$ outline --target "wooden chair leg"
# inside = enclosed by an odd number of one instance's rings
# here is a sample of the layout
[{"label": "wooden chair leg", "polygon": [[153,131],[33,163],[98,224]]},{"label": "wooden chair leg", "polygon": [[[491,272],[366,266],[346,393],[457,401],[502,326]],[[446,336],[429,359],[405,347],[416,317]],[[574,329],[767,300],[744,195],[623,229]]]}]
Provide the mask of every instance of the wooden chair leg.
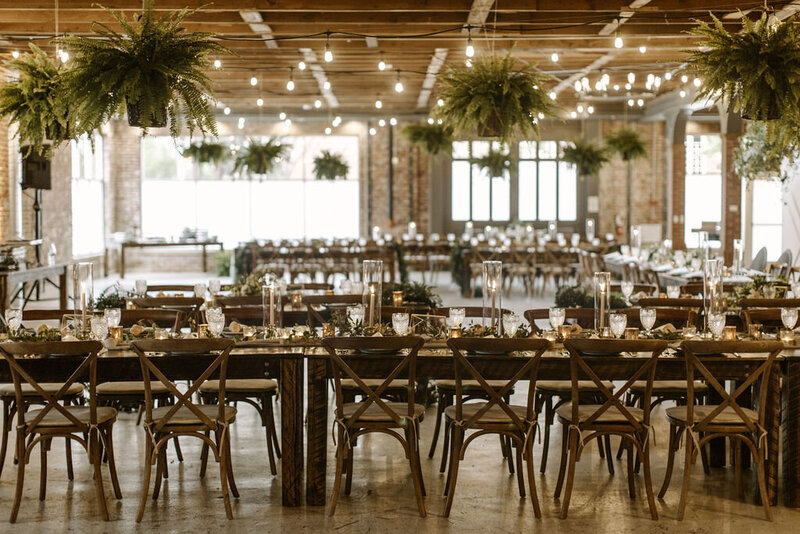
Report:
[{"label": "wooden chair leg", "polygon": [[6,455],[9,436],[11,429],[11,419],[13,415],[11,409],[11,401],[3,400],[2,413],[3,411],[2,426],[2,442],[0,445],[0,476],[2,473]]},{"label": "wooden chair leg", "polygon": [[94,469],[94,475],[102,516],[105,521],[109,521],[109,512],[104,490],[102,472],[101,470],[102,462],[99,431],[95,428],[89,432],[90,445],[89,450],[89,454],[94,458],[90,459]]},{"label": "wooden chair leg", "polygon": [[576,432],[569,432],[568,466],[566,484],[564,498],[562,501],[561,519],[566,519],[568,511],[574,479],[575,470],[577,459],[577,455],[579,434]]},{"label": "wooden chair leg", "polygon": [[149,435],[145,434],[145,456],[142,491],[136,522],[138,523],[142,520],[145,507],[147,502],[152,466],[153,447]]},{"label": "wooden chair leg", "polygon": [[560,496],[564,480],[568,458],[569,442],[569,437],[570,433],[568,429],[568,426],[565,422],[562,426],[562,449],[558,476],[554,494],[554,498],[558,499]]},{"label": "wooden chair leg", "polygon": [[688,492],[691,473],[692,459],[692,453],[693,441],[690,435],[688,435],[689,429],[686,429],[687,435],[685,438],[686,444],[685,451],[683,480],[681,496],[679,504],[677,520],[683,520]]},{"label": "wooden chair leg", "polygon": [[74,474],[72,458],[72,450],[71,446],[72,440],[69,438],[65,438],[65,458],[67,469],[68,480],[74,480]]},{"label": "wooden chair leg", "polygon": [[122,499],[122,494],[118,479],[115,462],[114,450],[113,448],[112,427],[108,426],[104,432],[103,436],[106,443],[106,448],[108,459],[108,463],[113,490],[117,499]]},{"label": "wooden chair leg", "polygon": [[451,427],[453,426],[450,420],[449,420],[445,414],[445,422],[443,440],[442,457],[441,459],[439,472],[443,474],[448,466],[447,462],[449,451],[451,447],[450,443],[452,435],[452,431]]},{"label": "wooden chair leg", "polygon": [[352,445],[348,448],[348,454],[346,459],[344,468],[345,472],[345,483],[344,494],[349,496],[351,494],[354,457]]},{"label": "wooden chair leg", "polygon": [[164,476],[165,460],[166,455],[165,453],[166,445],[157,451],[156,458],[156,478],[152,498],[154,501],[157,500],[161,487],[163,474]]},{"label": "wooden chair leg", "polygon": [[230,432],[225,432],[225,444],[226,462],[227,470],[226,468],[228,484],[230,488],[230,491],[234,498],[239,498],[239,493],[235,481],[232,466],[232,461],[230,441]]},{"label": "wooden chair leg", "polygon": [[629,495],[631,499],[635,499],[636,495],[634,479],[634,457],[635,453],[633,444],[629,442],[626,443],[627,455],[627,476]]},{"label": "wooden chair leg", "polygon": [[438,397],[436,419],[433,436],[432,439],[428,454],[428,458],[433,458],[435,451],[436,445],[438,441],[439,434],[444,411],[444,403],[443,396],[440,391]]},{"label": "wooden chair leg", "polygon": [[452,438],[451,463],[448,475],[449,480],[446,505],[444,513],[444,517],[449,517],[456,487],[459,464],[461,452],[461,448],[463,441],[463,430],[459,427],[455,425],[451,425],[453,434]]},{"label": "wooden chair leg", "polygon": [[40,454],[40,483],[39,500],[44,502],[46,494],[47,468],[47,453],[49,440],[44,439],[39,442]]},{"label": "wooden chair leg", "polygon": [[233,518],[228,483],[228,451],[226,450],[227,442],[226,436],[220,431],[215,431],[215,439],[217,446],[219,459],[220,479],[221,488],[227,519],[232,520]]},{"label": "wooden chair leg", "polygon": [[[208,443],[204,439],[201,451],[201,462],[200,473],[199,475],[201,479],[205,476],[208,461],[209,447]],[[209,431],[204,432],[206,439],[211,435]]]},{"label": "wooden chair leg", "polygon": [[[522,454],[522,445],[515,444],[513,448],[516,450],[516,454],[517,474],[520,497],[523,498],[525,497],[525,489],[523,469]],[[511,461],[511,455],[509,455],[509,461]]]},{"label": "wooden chair leg", "polygon": [[540,473],[545,474],[549,451],[550,433],[554,420],[553,399],[551,395],[547,394],[543,395],[544,399],[545,416],[544,419],[545,424],[544,431],[542,455],[540,469]]},{"label": "wooden chair leg", "polygon": [[443,495],[447,498],[449,491],[451,482],[452,470],[452,464],[453,446],[455,442],[455,425],[451,424],[446,424],[445,429],[445,437],[450,436],[449,442],[450,444],[450,454],[451,460],[447,470],[444,492]]},{"label": "wooden chair leg", "polygon": [[611,452],[610,437],[607,433],[600,439],[598,439],[598,447],[602,449],[603,447],[605,450],[605,457],[609,474],[613,476],[614,475],[614,471],[613,456]]},{"label": "wooden chair leg", "polygon": [[533,435],[525,441],[527,449],[525,452],[525,461],[528,478],[529,491],[531,496],[531,501],[533,508],[534,514],[537,519],[541,519],[542,515],[536,487],[535,477],[533,463]]},{"label": "wooden chair leg", "polygon": [[183,457],[178,437],[176,437],[172,440],[178,460],[178,461],[182,463],[183,461]]},{"label": "wooden chair leg", "polygon": [[666,468],[664,480],[658,494],[658,499],[663,499],[669,486],[673,470],[674,470],[674,460],[678,445],[678,437],[680,432],[679,428],[673,425],[670,425],[669,433],[668,452],[667,466]]},{"label": "wooden chair leg", "polygon": [[419,448],[419,442],[416,433],[416,425],[410,424],[406,433],[407,445],[409,452],[409,457],[411,473],[415,492],[416,499],[419,511],[421,517],[426,517],[426,512],[424,504],[424,493],[423,484],[421,478],[421,470],[419,466],[420,459]]},{"label": "wooden chair leg", "polygon": [[649,440],[647,438],[647,430],[645,430],[645,434],[643,439],[644,445],[641,459],[644,476],[645,488],[652,519],[657,520],[658,516],[652,483],[649,452],[650,446]]},{"label": "wooden chair leg", "polygon": [[275,418],[272,403],[272,396],[270,395],[266,397],[265,413],[267,418],[267,423],[269,427],[269,434],[273,444],[273,448],[276,458],[281,459],[281,451],[275,423]]},{"label": "wooden chair leg", "polygon": [[333,516],[335,512],[336,506],[338,500],[344,468],[345,457],[348,453],[348,449],[347,445],[343,443],[346,435],[340,425],[338,428],[338,435],[336,457],[336,470],[333,490],[331,498],[331,503],[329,511],[329,516]]},{"label": "wooden chair leg", "polygon": [[[13,502],[10,518],[10,523],[15,523],[16,521],[21,501],[24,483],[25,462],[21,461],[18,465],[17,472],[17,481],[15,491],[14,504]],[[16,458],[24,458],[25,452],[25,444],[26,440],[23,432],[19,431],[18,430],[16,442]]]},{"label": "wooden chair leg", "polygon": [[737,496],[741,499],[744,499],[744,492],[742,476],[742,445],[741,440],[737,439],[733,439],[734,443],[734,471],[736,483]]},{"label": "wooden chair leg", "polygon": [[770,501],[766,486],[765,467],[764,457],[765,457],[764,451],[758,446],[757,458],[755,459],[756,467],[758,470],[758,474],[757,472],[761,502],[764,509],[766,518],[769,522],[774,520],[773,513],[770,505]]}]

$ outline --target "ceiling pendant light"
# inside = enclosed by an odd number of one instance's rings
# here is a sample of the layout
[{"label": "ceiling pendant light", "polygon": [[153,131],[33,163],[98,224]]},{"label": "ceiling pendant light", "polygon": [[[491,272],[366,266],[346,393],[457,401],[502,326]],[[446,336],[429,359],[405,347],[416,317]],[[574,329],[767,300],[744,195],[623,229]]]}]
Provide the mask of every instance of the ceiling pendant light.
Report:
[{"label": "ceiling pendant light", "polygon": [[399,93],[403,93],[404,88],[403,84],[400,78],[400,72],[398,68],[397,73],[397,78],[395,86],[395,92]]},{"label": "ceiling pendant light", "polygon": [[293,69],[294,68],[290,67],[290,75],[286,85],[286,89],[291,92],[292,91],[294,91],[295,87],[295,83],[293,79]]},{"label": "ceiling pendant light", "polygon": [[252,76],[250,80],[250,84],[251,86],[255,86],[258,84],[258,80],[256,76]]},{"label": "ceiling pendant light", "polygon": [[298,69],[302,71],[304,71],[306,68],[306,64],[302,59],[298,64]]},{"label": "ceiling pendant light", "polygon": [[375,108],[377,109],[381,109],[383,106],[383,104],[379,97],[375,102]]},{"label": "ceiling pendant light", "polygon": [[558,63],[559,59],[559,56],[557,52],[553,52],[551,55],[551,61],[554,63]]},{"label": "ceiling pendant light", "polygon": [[258,98],[256,102],[256,103],[258,107],[262,107],[264,102],[262,98]]},{"label": "ceiling pendant light", "polygon": [[472,29],[468,28],[468,35],[467,44],[465,50],[465,55],[468,57],[466,58],[470,58],[474,57],[475,52],[471,37],[471,30]]},{"label": "ceiling pendant light", "polygon": [[330,42],[329,38],[330,36],[330,32],[328,32],[326,36],[326,42],[324,54],[324,61],[328,63],[332,62],[333,60],[333,56],[332,52],[330,48]]},{"label": "ceiling pendant light", "polygon": [[622,39],[619,35],[620,20],[618,18],[617,20],[615,33],[614,46],[615,48],[620,49],[624,46],[624,43]]},{"label": "ceiling pendant light", "polygon": [[383,52],[380,53],[380,58],[378,63],[378,67],[379,71],[384,71],[386,68],[386,64],[384,60]]}]

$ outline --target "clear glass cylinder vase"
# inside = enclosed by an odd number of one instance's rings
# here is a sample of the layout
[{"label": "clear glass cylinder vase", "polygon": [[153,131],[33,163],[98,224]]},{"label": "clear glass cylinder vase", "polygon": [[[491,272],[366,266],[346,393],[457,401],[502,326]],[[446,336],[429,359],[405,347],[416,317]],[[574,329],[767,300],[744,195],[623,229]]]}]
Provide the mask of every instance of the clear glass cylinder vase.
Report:
[{"label": "clear glass cylinder vase", "polygon": [[281,303],[282,295],[282,286],[279,281],[274,277],[268,277],[265,285],[262,286],[262,305],[263,319],[262,323],[265,330],[275,335],[275,329],[282,327],[282,307]]},{"label": "clear glass cylinder vase", "polygon": [[742,274],[743,247],[743,243],[742,239],[733,239],[732,246],[732,268],[733,274],[738,275]]},{"label": "clear glass cylinder vase", "polygon": [[704,299],[704,315],[707,329],[707,323],[709,315],[714,314],[724,314],[723,272],[723,260],[718,258],[713,259],[706,259],[704,267],[704,291],[703,295]]},{"label": "clear glass cylinder vase", "polygon": [[596,234],[596,224],[594,218],[587,218],[585,222],[585,235],[587,242],[591,243],[594,239]]},{"label": "clear glass cylinder vase", "polygon": [[502,316],[501,312],[502,306],[503,270],[502,261],[483,261],[482,265],[483,269],[482,314],[482,326],[487,329],[494,328],[498,335],[502,335]]},{"label": "clear glass cylinder vase", "polygon": [[93,277],[93,264],[90,262],[78,262],[73,267],[73,295],[74,311],[76,319],[80,324],[78,331],[83,338],[88,337],[89,331],[89,319],[93,312],[94,308]]},{"label": "clear glass cylinder vase", "polygon": [[372,327],[381,322],[381,305],[382,293],[383,271],[383,260],[365,260],[362,264],[362,279],[363,287],[362,300],[365,310],[365,321],[366,325]]},{"label": "clear glass cylinder vase", "polygon": [[609,325],[611,272],[594,272],[594,329],[600,331]]}]

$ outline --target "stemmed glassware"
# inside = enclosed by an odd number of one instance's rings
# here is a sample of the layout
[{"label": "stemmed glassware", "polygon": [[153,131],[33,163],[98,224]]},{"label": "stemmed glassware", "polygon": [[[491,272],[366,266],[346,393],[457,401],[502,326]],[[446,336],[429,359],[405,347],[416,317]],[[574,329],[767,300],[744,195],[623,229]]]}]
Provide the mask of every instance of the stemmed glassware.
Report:
[{"label": "stemmed glassware", "polygon": [[105,316],[96,315],[91,317],[90,322],[92,335],[94,339],[102,341],[108,337],[109,331],[109,325],[107,320]]},{"label": "stemmed glassware", "polygon": [[630,304],[630,298],[633,292],[634,286],[633,282],[629,280],[623,280],[620,285],[622,293],[625,297],[627,303]]},{"label": "stemmed glassware", "polygon": [[514,337],[521,323],[521,319],[519,315],[512,313],[507,313],[503,315],[503,326],[504,334],[510,337]]},{"label": "stemmed glassware", "polygon": [[211,295],[216,295],[220,293],[221,289],[221,280],[217,279],[212,279],[209,281],[208,288]]},{"label": "stemmed glassware", "polygon": [[557,331],[559,327],[565,323],[566,315],[565,310],[562,308],[554,307],[549,309],[549,318],[550,324],[553,329]]},{"label": "stemmed glassware", "polygon": [[114,327],[120,325],[121,315],[121,308],[106,308],[103,313],[107,321],[109,327]]},{"label": "stemmed glassware", "polygon": [[465,308],[461,307],[451,307],[449,311],[449,317],[451,321],[453,327],[461,327],[465,318]]},{"label": "stemmed glassware", "polygon": [[784,327],[789,330],[793,330],[797,322],[798,318],[798,308],[781,308],[781,317]]},{"label": "stemmed glassware", "polygon": [[143,279],[137,279],[135,282],[135,291],[138,297],[145,297],[146,295],[148,285],[147,280]]},{"label": "stemmed glassware", "polygon": [[654,308],[645,307],[639,309],[640,321],[642,325],[648,335],[655,324],[656,318],[656,309]]},{"label": "stemmed glassware", "polygon": [[9,331],[16,331],[20,328],[22,321],[22,310],[17,308],[10,308],[5,310],[5,319],[7,327]]},{"label": "stemmed glassware", "polygon": [[616,338],[620,338],[624,334],[627,324],[627,315],[623,313],[610,313],[609,321],[611,332]]},{"label": "stemmed glassware", "polygon": [[708,327],[713,336],[714,339],[719,339],[721,336],[724,329],[726,323],[726,319],[724,314],[720,313],[713,313],[708,315]]},{"label": "stemmed glassware", "polygon": [[194,289],[195,297],[204,299],[206,294],[207,288],[206,284],[202,283],[198,283],[194,285]]},{"label": "stemmed glassware", "polygon": [[350,306],[347,307],[347,315],[351,325],[354,326],[360,323],[363,324],[365,312],[365,308],[362,303],[358,305]]},{"label": "stemmed glassware", "polygon": [[409,325],[409,313],[392,313],[392,322],[393,328],[395,332],[398,336],[404,336],[408,333]]},{"label": "stemmed glassware", "polygon": [[220,312],[209,315],[207,313],[207,319],[208,323],[209,331],[214,337],[219,337],[224,329],[225,327],[225,315]]}]

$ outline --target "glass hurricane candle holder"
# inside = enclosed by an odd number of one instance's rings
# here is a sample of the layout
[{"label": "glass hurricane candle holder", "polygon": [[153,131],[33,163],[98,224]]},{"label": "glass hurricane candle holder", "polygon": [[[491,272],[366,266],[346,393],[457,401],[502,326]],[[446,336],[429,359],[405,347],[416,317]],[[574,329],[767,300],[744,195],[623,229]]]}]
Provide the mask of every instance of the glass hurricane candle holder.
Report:
[{"label": "glass hurricane candle holder", "polygon": [[594,275],[594,326],[595,330],[599,331],[608,325],[608,316],[610,308],[610,294],[611,272],[596,272]]},{"label": "glass hurricane candle holder", "polygon": [[734,275],[740,275],[742,272],[743,243],[742,239],[733,239],[732,248],[732,270]]},{"label": "glass hurricane candle holder", "polygon": [[704,302],[704,315],[706,322],[706,329],[709,329],[708,320],[709,316],[724,313],[723,303],[724,299],[723,290],[723,263],[721,259],[707,259],[705,263],[703,274],[704,290],[703,298]]},{"label": "glass hurricane candle holder", "polygon": [[93,264],[89,262],[78,262],[73,267],[73,295],[74,309],[76,317],[80,317],[81,329],[80,334],[82,338],[86,338],[89,333],[89,327],[88,318],[92,313],[94,308],[93,279]]},{"label": "glass hurricane candle holder", "polygon": [[281,303],[282,287],[274,277],[268,279],[266,284],[262,287],[262,303],[263,319],[262,323],[264,328],[272,331],[282,326],[282,310]]},{"label": "glass hurricane candle holder", "polygon": [[362,303],[365,308],[366,320],[366,324],[371,327],[380,322],[381,318],[381,307],[383,272],[383,260],[365,260],[362,264],[362,280],[363,284]]},{"label": "glass hurricane candle holder", "polygon": [[595,239],[596,233],[596,224],[594,218],[587,218],[585,222],[585,232],[586,240],[591,243]]},{"label": "glass hurricane candle holder", "polygon": [[501,261],[484,261],[482,265],[483,269],[482,313],[482,326],[485,328],[494,328],[497,335],[502,335],[502,325],[501,314],[502,302],[503,270]]}]

